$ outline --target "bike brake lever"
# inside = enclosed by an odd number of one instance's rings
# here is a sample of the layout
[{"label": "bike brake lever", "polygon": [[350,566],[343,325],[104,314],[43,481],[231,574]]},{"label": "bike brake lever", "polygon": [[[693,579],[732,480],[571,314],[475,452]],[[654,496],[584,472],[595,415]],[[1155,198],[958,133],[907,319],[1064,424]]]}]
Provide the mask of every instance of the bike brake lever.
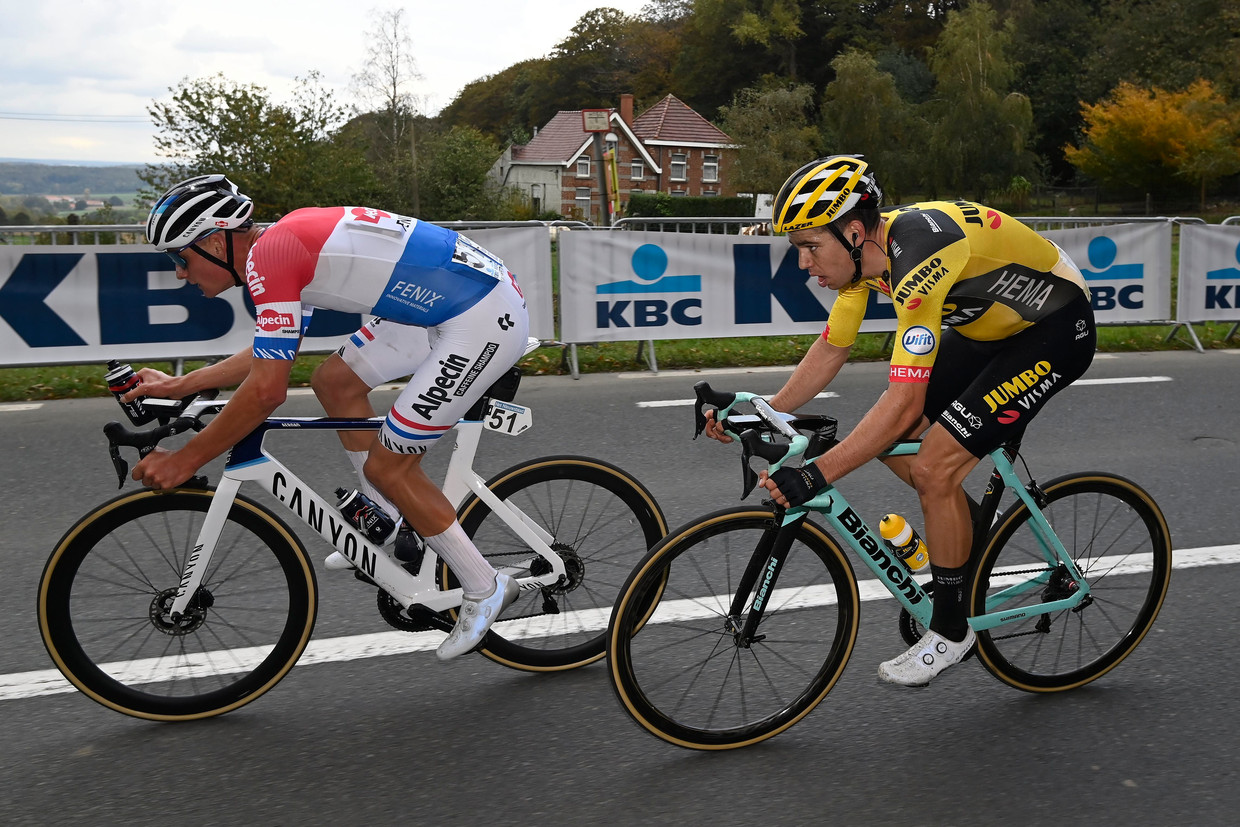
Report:
[{"label": "bike brake lever", "polygon": [[128,462],[121,457],[118,447],[114,444],[109,444],[109,454],[115,470],[118,476],[118,489],[122,489],[129,470]]},{"label": "bike brake lever", "polygon": [[742,476],[742,491],[740,491],[740,498],[748,497],[754,490],[754,486],[758,485],[758,473],[749,467],[749,461],[755,454],[761,456],[761,446],[766,445],[757,430],[746,430],[744,434],[740,435],[740,476]]}]

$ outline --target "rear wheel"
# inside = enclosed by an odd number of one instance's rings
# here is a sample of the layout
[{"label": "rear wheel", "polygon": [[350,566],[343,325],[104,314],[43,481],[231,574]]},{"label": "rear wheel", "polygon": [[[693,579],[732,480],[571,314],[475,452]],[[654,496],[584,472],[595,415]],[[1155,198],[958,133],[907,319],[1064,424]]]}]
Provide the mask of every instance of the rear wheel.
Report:
[{"label": "rear wheel", "polygon": [[259,698],[287,674],[307,646],[318,610],[314,569],[296,537],[285,524],[254,501],[236,497],[201,584],[183,617],[169,613],[187,563],[215,491],[183,489],[161,492],[147,490],[117,497],[80,520],[58,543],[43,571],[38,596],[38,617],[43,641],[57,667],[74,686],[96,701],[125,714],[154,720],[175,721],[209,717],[230,711]]},{"label": "rear wheel", "polygon": [[[555,586],[523,592],[491,628],[480,652],[500,664],[528,671],[565,670],[585,665],[603,657],[607,623],[622,584],[636,562],[667,533],[665,518],[652,495],[625,471],[601,460],[574,456],[553,456],[514,466],[486,483],[489,489],[553,536],[552,547],[566,563],[566,581]],[[460,509],[460,523],[482,553],[495,567],[518,577],[546,574],[551,568],[482,501],[471,497]],[[446,589],[458,584],[446,565],[440,570]]]},{"label": "rear wheel", "polygon": [[[1132,652],[1152,626],[1164,600],[1171,575],[1171,541],[1165,518],[1150,496],[1133,482],[1111,474],[1091,473],[1061,477],[1045,485],[1043,513],[1088,583],[1090,594],[1074,609],[1031,616],[978,633],[979,655],[987,669],[1009,685],[1031,692],[1056,692],[1084,685],[1111,670]],[[1031,513],[1019,501],[1000,518],[974,573],[973,615],[991,611],[1016,611],[1067,598],[1079,587],[1064,566],[1048,564],[1031,525]],[[1041,583],[1020,593],[1010,586],[1036,577]]]}]

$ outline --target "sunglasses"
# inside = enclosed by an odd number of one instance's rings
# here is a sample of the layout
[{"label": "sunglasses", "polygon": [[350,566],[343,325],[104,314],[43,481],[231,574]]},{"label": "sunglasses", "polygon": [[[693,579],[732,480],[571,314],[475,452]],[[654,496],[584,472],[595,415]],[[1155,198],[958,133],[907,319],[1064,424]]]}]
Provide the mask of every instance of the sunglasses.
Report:
[{"label": "sunglasses", "polygon": [[[185,250],[193,248],[204,239],[218,230],[213,230],[198,238],[196,241],[174,251],[167,250],[163,251],[176,267],[180,269],[188,269],[188,263],[182,254]],[[196,252],[202,253],[196,250]]]},{"label": "sunglasses", "polygon": [[177,269],[187,269],[188,265],[187,261],[181,254],[186,250],[195,245],[191,244],[174,251],[164,251],[165,255],[171,260]]}]

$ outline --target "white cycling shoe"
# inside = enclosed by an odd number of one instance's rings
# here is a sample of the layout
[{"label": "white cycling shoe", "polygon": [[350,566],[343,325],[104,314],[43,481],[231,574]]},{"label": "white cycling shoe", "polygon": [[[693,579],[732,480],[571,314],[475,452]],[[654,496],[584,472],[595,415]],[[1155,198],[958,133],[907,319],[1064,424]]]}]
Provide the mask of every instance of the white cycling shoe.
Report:
[{"label": "white cycling shoe", "polygon": [[927,630],[917,643],[901,655],[880,664],[878,674],[882,681],[903,686],[916,687],[926,686],[935,677],[949,667],[962,661],[976,643],[976,635],[970,627],[963,642],[955,642],[947,639],[935,632]]},{"label": "white cycling shoe", "polygon": [[489,596],[478,598],[463,598],[455,627],[437,649],[437,658],[442,661],[450,660],[471,651],[479,645],[492,624],[505,609],[514,602],[519,593],[519,587],[515,579],[497,571],[495,587]]}]

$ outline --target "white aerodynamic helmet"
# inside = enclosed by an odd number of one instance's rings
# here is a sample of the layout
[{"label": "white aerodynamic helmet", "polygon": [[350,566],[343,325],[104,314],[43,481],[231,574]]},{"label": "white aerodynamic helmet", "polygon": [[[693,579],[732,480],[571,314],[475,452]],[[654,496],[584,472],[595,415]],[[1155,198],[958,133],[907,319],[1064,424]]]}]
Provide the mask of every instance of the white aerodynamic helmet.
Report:
[{"label": "white aerodynamic helmet", "polygon": [[254,204],[248,196],[240,193],[236,185],[223,174],[211,174],[192,177],[173,186],[159,198],[151,210],[146,225],[146,239],[159,250],[176,251],[195,243],[214,232],[241,229],[250,225]]}]

